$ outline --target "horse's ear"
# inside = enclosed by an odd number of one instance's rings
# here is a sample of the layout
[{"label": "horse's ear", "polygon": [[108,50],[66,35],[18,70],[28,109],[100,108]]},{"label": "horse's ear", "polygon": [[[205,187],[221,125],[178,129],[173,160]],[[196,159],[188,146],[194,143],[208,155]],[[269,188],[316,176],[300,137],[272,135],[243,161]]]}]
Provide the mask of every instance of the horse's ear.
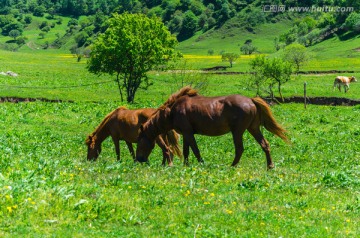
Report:
[{"label": "horse's ear", "polygon": [[171,110],[168,106],[165,110],[165,116],[168,117],[169,117],[171,113]]}]

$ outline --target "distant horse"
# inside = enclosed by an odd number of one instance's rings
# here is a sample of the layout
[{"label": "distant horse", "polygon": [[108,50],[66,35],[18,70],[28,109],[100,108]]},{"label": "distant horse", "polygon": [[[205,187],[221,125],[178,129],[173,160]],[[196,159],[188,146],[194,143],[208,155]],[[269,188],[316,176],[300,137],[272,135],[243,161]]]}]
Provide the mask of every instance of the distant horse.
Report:
[{"label": "distant horse", "polygon": [[[119,141],[124,140],[135,162],[135,155],[132,143],[136,143],[138,137],[140,125],[147,121],[147,119],[157,110],[149,108],[132,110],[127,109],[124,107],[119,107],[107,115],[93,133],[87,137],[86,142],[88,147],[87,160],[96,160],[101,152],[101,144],[107,137],[111,136],[114,144],[117,157],[117,160],[120,160],[120,150]],[[162,150],[163,154],[163,159],[162,164],[165,165],[165,161],[167,161],[169,165],[172,165],[172,158],[174,154],[180,157],[181,153],[178,143],[179,136],[174,130],[169,130],[156,137],[156,142]]]},{"label": "distant horse", "polygon": [[141,162],[146,162],[150,153],[154,147],[154,141],[156,136],[169,130],[175,129],[179,133],[183,135],[183,146],[184,164],[188,165],[189,148],[190,146],[200,164],[203,162],[195,139],[194,134],[198,134],[210,136],[217,136],[232,132],[233,140],[235,147],[235,157],[232,166],[237,165],[244,150],[242,136],[247,129],[260,145],[265,153],[267,161],[267,168],[271,170],[274,166],[270,153],[270,148],[269,144],[260,131],[260,125],[264,126],[267,130],[288,142],[285,131],[275,120],[268,105],[260,98],[248,98],[240,95],[236,95],[215,97],[208,97],[200,96],[197,91],[189,87],[184,87],[178,93],[174,94],[154,113],[150,119],[141,126],[141,131],[138,138],[138,144],[136,154],[136,159]]},{"label": "distant horse", "polygon": [[341,86],[345,87],[344,88],[345,94],[349,89],[350,83],[353,82],[357,82],[356,78],[353,76],[349,77],[343,76],[337,76],[334,81],[334,84],[333,89],[335,89],[337,87],[341,93]]}]

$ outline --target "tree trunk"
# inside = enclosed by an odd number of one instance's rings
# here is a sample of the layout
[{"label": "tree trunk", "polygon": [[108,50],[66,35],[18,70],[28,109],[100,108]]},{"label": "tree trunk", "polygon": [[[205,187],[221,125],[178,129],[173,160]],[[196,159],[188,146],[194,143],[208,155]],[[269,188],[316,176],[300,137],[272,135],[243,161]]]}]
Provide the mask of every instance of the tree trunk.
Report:
[{"label": "tree trunk", "polygon": [[282,102],[284,102],[284,99],[281,92],[281,84],[282,83],[278,82],[278,91],[281,98]]},{"label": "tree trunk", "polygon": [[123,102],[123,96],[122,92],[121,87],[119,76],[119,74],[117,74],[117,78],[116,79],[118,86],[118,87],[120,94],[121,102]]},{"label": "tree trunk", "polygon": [[269,94],[271,95],[269,95],[272,100],[274,97],[274,95],[272,90],[272,86],[270,83],[269,88]]}]

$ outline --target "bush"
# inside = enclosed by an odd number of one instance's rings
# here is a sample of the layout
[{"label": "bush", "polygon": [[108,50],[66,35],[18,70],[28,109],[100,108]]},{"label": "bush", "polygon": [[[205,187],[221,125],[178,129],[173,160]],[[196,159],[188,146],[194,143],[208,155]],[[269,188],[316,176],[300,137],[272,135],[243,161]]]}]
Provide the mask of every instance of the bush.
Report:
[{"label": "bush", "polygon": [[346,18],[345,25],[345,26],[351,30],[356,31],[360,31],[360,13],[353,12]]},{"label": "bush", "polygon": [[43,17],[46,11],[46,8],[42,5],[38,6],[34,9],[33,15],[35,16],[42,17]]},{"label": "bush", "polygon": [[15,40],[19,35],[20,37],[21,33],[20,31],[15,29],[16,30],[12,30],[9,32],[9,36],[13,38]]},{"label": "bush", "polygon": [[32,21],[32,17],[30,16],[25,16],[24,20],[26,24],[30,24]]}]

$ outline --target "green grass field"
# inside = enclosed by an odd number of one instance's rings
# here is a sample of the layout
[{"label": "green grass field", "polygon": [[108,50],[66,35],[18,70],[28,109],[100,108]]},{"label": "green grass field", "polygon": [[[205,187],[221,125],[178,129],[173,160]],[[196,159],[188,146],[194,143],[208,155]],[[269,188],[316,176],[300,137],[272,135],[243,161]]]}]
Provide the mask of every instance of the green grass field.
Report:
[{"label": "green grass field", "polygon": [[0,150],[2,154],[0,180],[0,234],[5,237],[24,236],[36,237],[41,236],[154,237],[191,236],[204,237],[233,236],[252,237],[266,236],[275,237],[296,237],[300,234],[307,237],[356,237],[360,231],[358,227],[359,217],[359,160],[360,153],[357,143],[360,127],[353,123],[360,115],[360,107],[344,107],[310,106],[305,111],[302,105],[292,104],[272,107],[277,118],[287,129],[292,142],[291,147],[266,132],[264,133],[270,142],[276,167],[274,171],[266,171],[265,155],[249,134],[245,134],[245,152],[238,168],[229,167],[233,157],[233,147],[230,135],[214,138],[197,136],[198,143],[206,163],[203,167],[191,156],[191,167],[184,167],[180,160],[175,160],[175,167],[161,167],[161,153],[157,148],[150,157],[151,167],[133,163],[126,148],[121,151],[122,163],[116,162],[112,143],[108,139],[103,146],[103,152],[97,162],[87,162],[84,140],[106,113],[116,107],[115,103],[104,104],[83,102],[73,103],[48,103],[36,102],[15,104],[1,103],[1,141]]},{"label": "green grass field", "polygon": [[[265,136],[269,140],[276,168],[270,172],[266,170],[265,156],[260,147],[248,133],[244,135],[245,151],[238,167],[230,167],[234,153],[231,135],[212,137],[196,136],[199,147],[206,162],[204,166],[199,165],[191,153],[191,167],[183,167],[181,159],[176,159],[173,167],[161,167],[161,151],[156,148],[150,156],[151,166],[134,164],[123,142],[121,144],[121,163],[117,162],[112,142],[109,138],[103,145],[103,150],[97,162],[86,162],[85,137],[94,130],[106,114],[121,105],[131,108],[158,107],[184,83],[206,83],[200,92],[205,95],[217,95],[238,93],[253,97],[255,91],[248,87],[248,75],[227,75],[201,74],[196,71],[151,72],[150,77],[154,84],[146,91],[140,89],[132,106],[121,103],[113,79],[106,75],[99,77],[89,74],[85,68],[85,60],[78,63],[72,56],[54,51],[33,51],[37,53],[19,52],[1,52],[1,71],[9,70],[19,73],[18,77],[0,76],[0,96],[11,96],[71,100],[75,102],[51,103],[41,102],[0,104],[0,236],[9,237],[181,237],[355,237],[360,234],[359,160],[360,152],[358,144],[360,127],[357,122],[360,115],[360,107],[341,107],[308,105],[306,111],[302,104],[286,104],[273,106],[272,111],[279,122],[287,129],[292,145],[288,145],[266,131]],[[345,97],[345,93],[332,90],[334,75],[302,75],[293,77],[283,88],[284,96],[302,95],[303,82],[308,82],[308,95]],[[353,83],[346,97],[359,99],[359,84]],[[191,58],[200,65],[204,58]]]}]

